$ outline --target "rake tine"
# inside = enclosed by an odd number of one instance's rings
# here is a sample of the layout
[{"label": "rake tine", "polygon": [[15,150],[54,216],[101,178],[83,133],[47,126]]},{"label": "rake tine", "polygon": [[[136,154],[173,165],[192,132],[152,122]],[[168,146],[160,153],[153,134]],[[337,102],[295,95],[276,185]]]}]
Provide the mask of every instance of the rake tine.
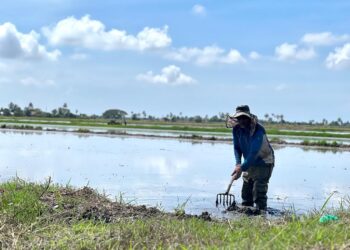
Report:
[{"label": "rake tine", "polygon": [[223,193],[218,193],[216,197],[216,206],[222,205],[222,206],[226,207],[230,206],[235,203],[235,196],[233,194]]}]

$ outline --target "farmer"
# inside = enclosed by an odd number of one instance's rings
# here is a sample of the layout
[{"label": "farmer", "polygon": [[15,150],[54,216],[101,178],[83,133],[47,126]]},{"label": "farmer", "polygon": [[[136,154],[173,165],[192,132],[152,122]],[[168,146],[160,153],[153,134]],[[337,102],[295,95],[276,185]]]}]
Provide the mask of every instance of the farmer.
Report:
[{"label": "farmer", "polygon": [[[229,117],[233,126],[233,140],[236,163],[232,176],[236,175],[234,179],[239,179],[243,171],[242,201],[242,206],[253,206],[255,202],[257,210],[266,210],[267,206],[267,197],[268,185],[274,166],[274,152],[267,138],[265,130],[263,126],[257,122],[257,117],[251,113],[248,105],[237,106],[235,113]],[[243,154],[244,160],[242,164],[241,160]]]}]

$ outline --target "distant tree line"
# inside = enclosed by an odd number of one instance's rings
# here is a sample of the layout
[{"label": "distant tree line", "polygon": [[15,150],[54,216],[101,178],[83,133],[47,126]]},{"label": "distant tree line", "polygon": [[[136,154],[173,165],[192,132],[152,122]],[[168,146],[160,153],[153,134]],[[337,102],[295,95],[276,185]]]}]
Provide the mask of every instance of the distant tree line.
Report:
[{"label": "distant tree line", "polygon": [[287,121],[284,119],[284,115],[280,114],[276,114],[272,113],[273,114],[265,114],[264,117],[266,119],[262,119],[261,121],[267,123],[286,124],[309,125],[321,125],[340,126],[350,126],[350,122],[348,121],[344,121],[340,118],[336,119],[338,120],[329,121],[326,119],[325,118],[320,121],[310,120],[307,122],[295,122]]},{"label": "distant tree line", "polygon": [[52,110],[51,112],[43,111],[42,109],[35,107],[34,106],[31,102],[26,106],[23,109],[18,105],[12,102],[7,106],[9,107],[4,107],[0,108],[0,115],[3,116],[28,117],[62,117],[71,118],[85,116],[87,115],[79,114],[78,116],[78,112],[76,109],[75,114],[72,113],[68,107],[67,103],[64,103],[62,106]]},{"label": "distant tree line", "polygon": [[[26,106],[22,108],[18,105],[12,102],[6,107],[0,107],[0,116],[29,117],[46,117],[69,118],[77,118],[96,119],[101,118],[110,120],[110,124],[117,124],[122,123],[126,124],[126,119],[133,120],[164,121],[167,122],[194,122],[198,123],[223,122],[226,120],[228,113],[220,112],[216,115],[212,116],[207,115],[203,116],[198,115],[190,116],[183,115],[181,111],[179,114],[169,113],[162,117],[158,117],[148,114],[144,111],[138,113],[131,111],[130,116],[126,111],[119,109],[109,109],[105,111],[100,115],[95,114],[91,115],[80,113],[76,109],[73,113],[69,108],[67,103],[65,103],[60,107],[55,108],[50,113],[34,106],[31,102]],[[320,125],[343,126],[350,126],[350,121],[344,121],[340,118],[334,121],[329,121],[326,119],[319,121],[311,120],[307,122],[296,122],[286,121],[283,114],[276,114],[272,113],[270,114],[265,114],[264,117],[259,119],[260,123],[275,124],[286,124],[309,125]],[[121,120],[121,122],[116,122],[117,120]]]}]

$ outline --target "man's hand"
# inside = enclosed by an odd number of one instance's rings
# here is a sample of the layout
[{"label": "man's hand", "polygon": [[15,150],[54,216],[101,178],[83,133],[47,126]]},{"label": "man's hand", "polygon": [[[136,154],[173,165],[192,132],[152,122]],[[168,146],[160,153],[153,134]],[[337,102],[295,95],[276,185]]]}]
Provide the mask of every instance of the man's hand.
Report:
[{"label": "man's hand", "polygon": [[233,176],[235,175],[235,180],[239,179],[241,176],[242,172],[241,168],[241,164],[237,164],[235,167],[235,168],[232,174],[230,175]]}]

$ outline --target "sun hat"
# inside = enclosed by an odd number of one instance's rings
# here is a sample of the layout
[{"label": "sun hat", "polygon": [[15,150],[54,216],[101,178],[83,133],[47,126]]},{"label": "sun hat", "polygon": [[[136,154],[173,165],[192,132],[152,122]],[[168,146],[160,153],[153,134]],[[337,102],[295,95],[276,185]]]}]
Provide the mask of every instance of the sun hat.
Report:
[{"label": "sun hat", "polygon": [[237,106],[236,109],[235,113],[230,116],[233,118],[237,118],[241,116],[248,116],[246,117],[252,118],[252,114],[250,113],[250,109],[248,105],[239,105],[241,106]]}]

